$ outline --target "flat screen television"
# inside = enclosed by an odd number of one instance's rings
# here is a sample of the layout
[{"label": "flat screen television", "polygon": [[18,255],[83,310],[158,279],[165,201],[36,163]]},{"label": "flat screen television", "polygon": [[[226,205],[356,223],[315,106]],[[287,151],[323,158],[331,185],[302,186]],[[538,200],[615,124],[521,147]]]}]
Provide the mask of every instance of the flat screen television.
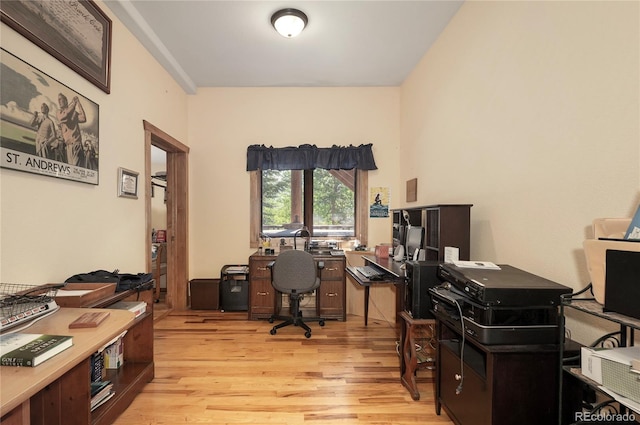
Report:
[{"label": "flat screen television", "polygon": [[413,259],[415,250],[419,250],[422,248],[422,244],[424,233],[424,228],[419,226],[411,226],[406,229],[406,239],[405,246],[406,258],[410,260]]}]

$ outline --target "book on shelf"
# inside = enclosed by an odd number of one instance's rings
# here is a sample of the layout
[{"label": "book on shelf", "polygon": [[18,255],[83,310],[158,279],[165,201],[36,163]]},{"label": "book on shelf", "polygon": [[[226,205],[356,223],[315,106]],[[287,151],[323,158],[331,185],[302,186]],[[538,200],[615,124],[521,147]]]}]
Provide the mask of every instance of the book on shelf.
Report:
[{"label": "book on shelf", "polygon": [[635,213],[625,234],[624,239],[629,240],[640,240],[640,205]]},{"label": "book on shelf", "polygon": [[91,411],[92,411],[101,405],[114,395],[113,384],[109,381],[102,381],[98,382],[91,382]]},{"label": "book on shelf", "polygon": [[5,366],[11,366],[34,367],[67,349],[73,345],[72,336],[41,334],[13,333],[0,335],[0,365]]},{"label": "book on shelf", "polygon": [[142,315],[146,310],[146,302],[142,301],[120,301],[113,304],[108,307],[110,309],[117,309],[128,310],[134,313],[136,318]]},{"label": "book on shelf", "polygon": [[91,382],[98,382],[102,380],[105,374],[104,361],[104,351],[100,351],[93,354],[90,359],[91,369],[90,367],[91,373]]}]

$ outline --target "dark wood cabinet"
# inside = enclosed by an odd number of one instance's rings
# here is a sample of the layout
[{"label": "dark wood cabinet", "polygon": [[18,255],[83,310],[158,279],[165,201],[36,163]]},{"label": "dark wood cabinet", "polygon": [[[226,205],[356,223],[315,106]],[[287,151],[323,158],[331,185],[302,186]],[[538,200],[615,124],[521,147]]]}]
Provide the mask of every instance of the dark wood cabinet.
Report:
[{"label": "dark wood cabinet", "polygon": [[444,261],[444,248],[448,246],[459,248],[459,260],[470,260],[470,210],[473,204],[441,204],[425,206],[397,209],[392,210],[394,240],[401,234],[405,234],[407,223],[403,216],[403,211],[407,212],[411,226],[422,226],[425,230],[424,238],[422,245],[425,250],[425,260]]},{"label": "dark wood cabinet", "polygon": [[276,292],[271,283],[271,273],[268,264],[275,260],[275,256],[269,256],[255,255],[250,257],[249,262],[249,289],[248,293],[249,315],[249,320],[268,319],[274,313],[276,306]]},{"label": "dark wood cabinet", "polygon": [[[321,283],[315,294],[315,314],[327,319],[346,320],[346,294],[345,257],[319,256],[313,256],[316,262],[323,262],[324,266],[320,273]],[[282,295],[277,292],[271,284],[271,274],[268,265],[276,259],[277,255],[262,255],[257,253],[249,257],[249,320],[267,319],[282,307]]]},{"label": "dark wood cabinet", "polygon": [[436,353],[436,412],[438,415],[443,407],[456,425],[511,425],[515,423],[522,425],[552,424],[556,421],[558,409],[558,400],[556,390],[559,378],[557,363],[559,347],[555,345],[484,345],[470,338],[464,338],[458,330],[436,317],[437,348]]},{"label": "dark wood cabinet", "polygon": [[322,259],[316,259],[316,261],[322,261],[324,265],[320,272],[321,278],[321,282],[320,286],[316,292],[317,298],[317,306],[318,316],[329,319],[346,320],[346,292],[345,257],[340,258]]}]

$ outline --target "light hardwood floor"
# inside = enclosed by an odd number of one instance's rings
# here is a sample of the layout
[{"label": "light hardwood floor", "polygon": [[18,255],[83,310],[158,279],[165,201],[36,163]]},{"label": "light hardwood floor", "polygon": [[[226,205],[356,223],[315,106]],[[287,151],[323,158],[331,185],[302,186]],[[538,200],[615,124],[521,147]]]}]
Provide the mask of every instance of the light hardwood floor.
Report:
[{"label": "light hardwood floor", "polygon": [[262,424],[267,425],[328,424],[409,425],[452,424],[444,411],[440,417],[435,414],[432,371],[418,371],[418,384],[422,399],[414,402],[400,382],[399,361],[396,351],[396,332],[393,324],[371,319],[365,328],[362,317],[349,316],[347,322],[327,321],[324,328],[312,322],[313,336],[307,340],[300,328],[291,326],[280,330],[274,337],[268,332],[273,325],[265,321],[246,321],[246,313],[208,311],[164,312],[159,307],[155,327],[155,378],[116,421],[115,425],[167,424]]}]

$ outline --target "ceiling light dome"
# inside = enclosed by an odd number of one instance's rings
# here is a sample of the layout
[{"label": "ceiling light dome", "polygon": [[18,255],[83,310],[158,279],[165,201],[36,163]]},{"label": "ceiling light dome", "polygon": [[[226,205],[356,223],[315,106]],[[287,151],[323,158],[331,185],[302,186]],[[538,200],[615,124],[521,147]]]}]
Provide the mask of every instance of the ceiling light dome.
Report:
[{"label": "ceiling light dome", "polygon": [[308,20],[307,16],[301,11],[297,9],[288,8],[277,11],[271,16],[271,23],[278,33],[287,38],[292,38],[300,34],[307,24]]}]

